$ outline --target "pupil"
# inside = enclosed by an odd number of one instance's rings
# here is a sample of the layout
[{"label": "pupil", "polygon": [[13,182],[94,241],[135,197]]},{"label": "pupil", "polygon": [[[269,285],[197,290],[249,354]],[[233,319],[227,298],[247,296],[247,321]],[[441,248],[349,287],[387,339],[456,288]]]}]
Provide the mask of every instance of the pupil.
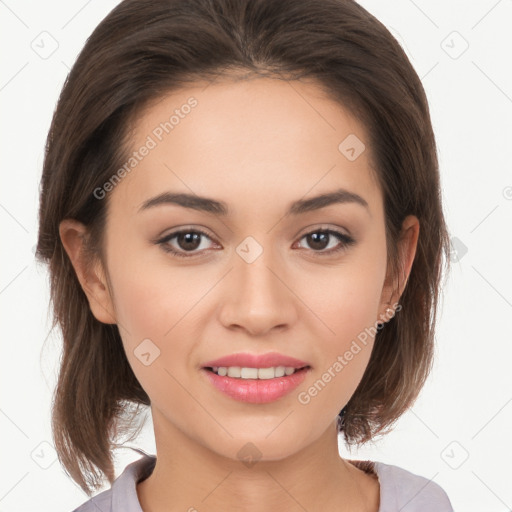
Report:
[{"label": "pupil", "polygon": [[178,236],[178,242],[181,248],[185,250],[187,249],[192,250],[197,248],[200,244],[200,233],[183,233]]},{"label": "pupil", "polygon": [[[315,233],[308,235],[308,242],[312,248],[321,249],[325,248],[328,244],[327,242],[328,240],[329,234],[320,232],[321,233]],[[317,240],[321,240],[320,242]]]}]

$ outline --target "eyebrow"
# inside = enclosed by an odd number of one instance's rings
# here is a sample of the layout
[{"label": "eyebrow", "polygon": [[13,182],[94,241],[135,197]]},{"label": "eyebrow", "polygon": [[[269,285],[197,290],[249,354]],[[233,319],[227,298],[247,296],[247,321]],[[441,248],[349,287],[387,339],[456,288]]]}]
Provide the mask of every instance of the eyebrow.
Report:
[{"label": "eyebrow", "polygon": [[[139,209],[139,212],[161,205],[168,204],[174,204],[183,207],[220,216],[225,216],[229,215],[229,210],[228,205],[224,202],[213,199],[192,194],[165,192],[144,202]],[[338,189],[338,190],[316,196],[312,198],[298,200],[292,203],[287,211],[286,215],[298,215],[323,208],[333,204],[340,204],[353,203],[361,205],[369,211],[369,206],[366,200],[357,194],[344,189]]]}]

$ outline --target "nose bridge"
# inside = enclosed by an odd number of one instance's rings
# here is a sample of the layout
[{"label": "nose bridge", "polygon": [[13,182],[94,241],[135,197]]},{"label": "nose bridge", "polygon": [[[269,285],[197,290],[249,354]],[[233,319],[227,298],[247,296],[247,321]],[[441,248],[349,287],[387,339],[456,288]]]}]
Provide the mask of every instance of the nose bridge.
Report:
[{"label": "nose bridge", "polygon": [[288,324],[293,320],[293,295],[285,283],[287,278],[284,274],[282,261],[271,247],[262,243],[251,237],[247,237],[237,248],[234,257],[234,267],[231,273],[231,283],[224,305],[222,318],[226,326],[235,324],[254,332],[259,331],[263,332],[277,326]]}]

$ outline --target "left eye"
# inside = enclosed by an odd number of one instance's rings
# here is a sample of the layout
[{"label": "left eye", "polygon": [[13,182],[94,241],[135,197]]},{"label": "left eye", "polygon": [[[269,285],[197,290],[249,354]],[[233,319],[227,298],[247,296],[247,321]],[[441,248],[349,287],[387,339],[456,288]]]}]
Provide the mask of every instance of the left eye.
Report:
[{"label": "left eye", "polygon": [[[342,250],[355,243],[355,240],[351,237],[335,230],[324,230],[320,229],[309,233],[303,236],[301,239],[306,239],[308,244],[314,248],[319,249],[313,252],[319,252],[323,254],[331,254]],[[332,240],[334,235],[338,241],[338,246],[331,247],[329,250],[324,250],[325,248],[326,242]],[[329,246],[328,242],[327,247]]]},{"label": "left eye", "polygon": [[[163,250],[179,257],[192,257],[202,250],[208,249],[201,246],[201,238],[212,239],[205,231],[188,229],[172,233],[157,241],[156,243],[162,246]],[[351,237],[335,230],[325,229],[319,229],[302,236],[299,240],[306,240],[315,253],[322,255],[332,254],[345,249],[349,246],[354,244],[355,240]],[[329,242],[333,241],[333,236],[338,240],[338,244],[334,244],[334,249]],[[177,249],[170,242],[176,238]]]}]

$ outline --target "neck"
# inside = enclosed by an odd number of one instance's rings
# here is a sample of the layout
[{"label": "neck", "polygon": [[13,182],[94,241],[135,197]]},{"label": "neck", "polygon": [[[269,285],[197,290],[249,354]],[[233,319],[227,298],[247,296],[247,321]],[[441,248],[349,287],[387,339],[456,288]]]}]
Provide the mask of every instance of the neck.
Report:
[{"label": "neck", "polygon": [[283,509],[292,512],[336,511],[341,512],[377,512],[379,504],[379,489],[377,479],[366,474],[339,456],[336,423],[332,424],[320,438],[300,451],[278,460],[259,459],[254,445],[247,445],[237,460],[222,456],[191,438],[161,417],[156,417],[154,411],[153,416],[157,454],[156,465],[151,475],[137,486],[138,497],[144,511],[158,512],[187,511],[193,512],[206,509],[210,511],[243,510],[249,512],[258,512]]}]

